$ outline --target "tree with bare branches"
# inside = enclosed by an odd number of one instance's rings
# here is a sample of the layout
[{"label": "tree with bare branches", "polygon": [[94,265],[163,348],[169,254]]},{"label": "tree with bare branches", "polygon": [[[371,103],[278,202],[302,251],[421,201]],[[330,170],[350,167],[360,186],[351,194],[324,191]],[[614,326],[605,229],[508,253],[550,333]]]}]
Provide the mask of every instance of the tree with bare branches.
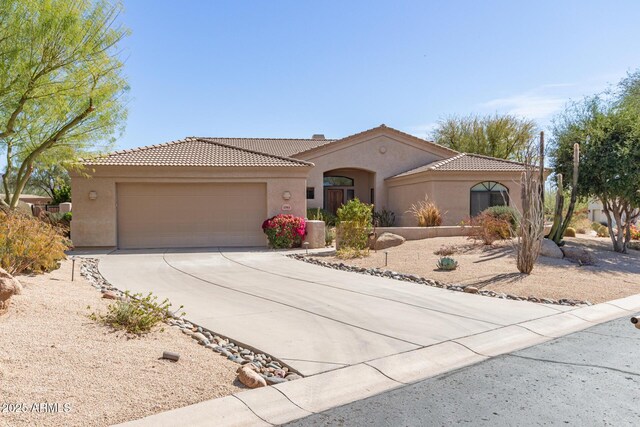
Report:
[{"label": "tree with bare branches", "polygon": [[3,0],[0,4],[0,152],[3,156],[4,169],[2,175],[4,197],[0,198],[0,207],[12,209],[17,206],[20,195],[27,185],[37,161],[47,156],[54,158],[62,153],[73,156],[91,151],[113,142],[113,134],[122,129],[126,113],[126,101],[127,83],[122,73],[123,67],[118,46],[129,31],[116,23],[122,6],[105,1],[79,0]]}]

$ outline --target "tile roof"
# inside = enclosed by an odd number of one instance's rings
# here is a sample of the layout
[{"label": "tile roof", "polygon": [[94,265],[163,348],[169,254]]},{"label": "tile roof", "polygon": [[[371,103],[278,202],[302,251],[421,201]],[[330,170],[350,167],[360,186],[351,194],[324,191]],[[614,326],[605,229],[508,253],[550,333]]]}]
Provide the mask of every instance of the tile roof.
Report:
[{"label": "tile roof", "polygon": [[315,148],[332,143],[336,139],[300,139],[278,138],[229,138],[207,137],[196,137],[200,140],[220,143],[231,146],[277,156],[288,157]]},{"label": "tile roof", "polygon": [[[447,147],[438,144],[401,131],[385,125],[384,123],[378,126],[340,139],[331,141],[338,143],[351,140],[366,135],[373,133],[379,130],[383,130],[389,133],[405,138],[411,139],[418,143],[442,150],[451,154],[458,154],[458,152]],[[296,155],[306,154],[318,148],[323,145],[321,145],[296,153]]]},{"label": "tile roof", "polygon": [[275,167],[281,166],[290,167],[312,166],[312,163],[279,155],[260,152],[247,148],[222,143],[217,141],[194,138],[186,138],[181,140],[174,141],[163,144],[148,146],[128,150],[118,151],[104,156],[83,160],[84,165],[136,166],[190,166],[223,167],[237,166],[258,167],[264,166]]},{"label": "tile roof", "polygon": [[475,154],[460,153],[458,155],[445,159],[433,162],[423,166],[396,175],[391,178],[401,177],[427,171],[458,171],[463,172],[468,171],[517,172],[523,172],[526,166],[522,163]]}]

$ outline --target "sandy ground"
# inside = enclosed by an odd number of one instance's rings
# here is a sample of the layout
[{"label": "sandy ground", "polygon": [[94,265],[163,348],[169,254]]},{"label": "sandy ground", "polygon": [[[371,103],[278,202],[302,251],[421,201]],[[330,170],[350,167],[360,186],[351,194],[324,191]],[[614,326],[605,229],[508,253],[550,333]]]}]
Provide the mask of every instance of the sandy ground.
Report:
[{"label": "sandy ground", "polygon": [[[233,393],[239,390],[239,383],[235,381],[236,364],[198,345],[191,339],[174,328],[159,329],[141,338],[132,338],[95,323],[86,316],[93,310],[104,311],[109,302],[100,298],[100,293],[79,277],[77,265],[75,281],[71,282],[71,262],[65,261],[60,269],[50,274],[19,278],[24,288],[22,295],[14,296],[9,312],[0,318],[0,426],[104,426],[114,424]],[[58,403],[58,413],[9,413],[9,404],[23,405],[30,410],[33,403],[50,403],[50,411]],[[164,350],[181,353],[180,361],[176,363],[158,359]]]},{"label": "sandy ground", "polygon": [[[493,247],[475,245],[464,237],[435,238],[406,242],[400,246],[388,249],[388,264],[386,268],[384,251],[370,252],[370,257],[343,261],[330,256],[321,259],[369,268],[373,267],[384,268],[395,271],[414,274],[448,283],[457,283],[524,297],[533,296],[541,298],[556,299],[564,298],[584,300],[596,303],[624,297],[640,292],[640,251],[629,250],[629,254],[620,254],[613,251],[610,239],[582,236],[576,238],[566,238],[567,245],[583,247],[594,252],[597,262],[594,266],[579,266],[565,259],[556,259],[540,257],[531,275],[520,274],[516,267],[514,252],[510,244],[506,242],[502,242]],[[455,245],[459,250],[452,256],[460,263],[456,271],[438,271],[435,266],[439,256],[433,252],[447,245]]]}]

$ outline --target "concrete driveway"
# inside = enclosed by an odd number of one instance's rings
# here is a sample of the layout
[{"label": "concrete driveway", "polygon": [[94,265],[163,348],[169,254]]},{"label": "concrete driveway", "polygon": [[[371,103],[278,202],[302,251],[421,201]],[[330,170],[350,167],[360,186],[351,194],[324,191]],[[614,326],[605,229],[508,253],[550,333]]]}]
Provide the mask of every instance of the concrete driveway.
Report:
[{"label": "concrete driveway", "polygon": [[[544,319],[570,309],[563,307],[513,301],[460,293],[406,282],[329,269],[290,259],[278,252],[228,249],[192,250],[140,251],[119,251],[101,257],[99,268],[106,279],[119,289],[153,293],[170,299],[174,306],[184,305],[188,319],[209,329],[279,358],[304,375],[311,375],[418,349],[453,340],[465,347],[479,345],[473,336],[493,330],[495,334],[482,334],[484,338],[509,336],[515,327],[535,337],[543,335],[535,327],[546,328]],[[542,319],[531,323],[532,327],[527,329],[527,321]]]}]

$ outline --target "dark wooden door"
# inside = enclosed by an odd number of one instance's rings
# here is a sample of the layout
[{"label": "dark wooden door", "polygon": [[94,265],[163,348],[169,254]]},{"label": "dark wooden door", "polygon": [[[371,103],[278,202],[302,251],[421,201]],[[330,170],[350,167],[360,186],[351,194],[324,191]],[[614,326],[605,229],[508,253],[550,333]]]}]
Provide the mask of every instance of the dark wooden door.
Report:
[{"label": "dark wooden door", "polygon": [[338,208],[343,204],[344,200],[344,189],[327,189],[327,210],[332,213],[336,214]]}]

